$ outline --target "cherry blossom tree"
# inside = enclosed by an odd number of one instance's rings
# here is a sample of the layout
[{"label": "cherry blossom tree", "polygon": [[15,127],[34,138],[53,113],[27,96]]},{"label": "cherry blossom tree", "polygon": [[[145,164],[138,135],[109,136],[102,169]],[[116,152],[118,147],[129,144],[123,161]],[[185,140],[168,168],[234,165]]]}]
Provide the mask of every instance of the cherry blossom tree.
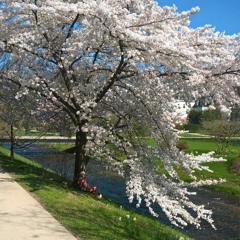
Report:
[{"label": "cherry blossom tree", "polygon": [[70,138],[71,136],[71,128],[74,128],[71,121],[66,112],[62,111],[61,109],[57,108],[50,102],[45,99],[40,97],[41,98],[36,99],[36,105],[34,110],[32,110],[33,113],[37,121],[36,120],[36,125],[40,131],[42,136],[43,136],[50,132],[58,132],[62,135],[64,134],[69,136]]},{"label": "cherry blossom tree", "polygon": [[[99,160],[115,169],[126,178],[126,190],[130,201],[137,198],[137,206],[140,206],[143,198],[152,215],[158,216],[152,205],[159,204],[174,225],[184,226],[190,223],[200,228],[201,219],[207,220],[213,227],[212,212],[191,202],[189,197],[193,193],[187,188],[217,183],[217,181],[195,179],[194,170],[209,169],[201,163],[224,160],[212,158],[213,153],[196,156],[179,151],[177,147],[178,135],[172,121],[174,110],[173,100],[179,95],[187,104],[194,98],[211,95],[221,107],[222,111],[228,111],[229,106],[240,101],[234,90],[239,84],[239,35],[228,36],[217,32],[208,25],[194,29],[189,28],[190,17],[199,11],[198,6],[186,12],[178,13],[175,6],[161,8],[152,0],[78,0],[37,0],[33,1],[23,0],[16,1],[6,0],[1,7],[1,25],[0,40],[1,48],[11,56],[11,67],[1,72],[1,77],[19,84],[21,88],[17,95],[18,99],[30,91],[36,92],[58,108],[67,113],[76,129],[76,148],[74,182],[76,182],[81,171],[85,171],[90,159]],[[175,166],[181,166],[193,179],[190,184],[182,181],[175,170]],[[154,139],[156,147],[150,147],[146,142],[146,137]],[[162,165],[170,177],[156,173]]]}]

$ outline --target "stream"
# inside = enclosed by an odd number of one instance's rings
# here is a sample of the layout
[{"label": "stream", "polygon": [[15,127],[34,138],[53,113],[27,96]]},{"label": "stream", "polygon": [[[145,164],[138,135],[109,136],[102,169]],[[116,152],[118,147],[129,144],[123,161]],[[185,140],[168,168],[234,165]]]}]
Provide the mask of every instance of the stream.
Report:
[{"label": "stream", "polygon": [[[196,230],[193,226],[189,226],[183,229],[175,228],[178,230],[197,240],[240,240],[240,198],[235,196],[209,190],[204,188],[202,188],[195,190],[198,194],[192,197],[192,201],[200,205],[203,204],[209,206],[209,209],[213,209],[213,217],[217,230],[212,229],[210,225],[204,222],[202,224],[202,230]],[[100,162],[90,161],[87,171],[87,177],[89,184],[97,186],[99,193],[108,198],[139,213],[146,215],[151,218],[151,216],[146,207],[142,206],[139,208],[135,208],[135,204],[130,204],[126,195],[125,188],[125,182],[123,178],[118,175],[107,170]],[[16,148],[15,153],[37,162],[46,168],[49,168],[69,179],[72,179],[72,177],[74,166],[74,159],[73,155],[48,149],[40,145],[32,145],[25,148]],[[171,224],[163,212],[158,219],[160,222],[172,227]],[[5,142],[3,146],[9,149],[11,144]]]}]

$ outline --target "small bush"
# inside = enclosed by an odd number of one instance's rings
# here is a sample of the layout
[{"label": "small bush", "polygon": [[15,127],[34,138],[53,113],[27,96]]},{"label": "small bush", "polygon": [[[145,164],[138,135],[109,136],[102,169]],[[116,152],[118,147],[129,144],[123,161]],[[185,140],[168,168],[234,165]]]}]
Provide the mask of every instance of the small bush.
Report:
[{"label": "small bush", "polygon": [[240,157],[237,157],[233,162],[231,166],[231,170],[235,173],[239,175],[240,175]]},{"label": "small bush", "polygon": [[176,124],[175,127],[177,130],[185,130],[185,125]]},{"label": "small bush", "polygon": [[184,126],[185,130],[189,131],[191,133],[199,133],[201,129],[201,125],[199,124],[189,124]]},{"label": "small bush", "polygon": [[188,146],[187,142],[178,142],[177,147],[180,151],[185,151],[188,147]]}]

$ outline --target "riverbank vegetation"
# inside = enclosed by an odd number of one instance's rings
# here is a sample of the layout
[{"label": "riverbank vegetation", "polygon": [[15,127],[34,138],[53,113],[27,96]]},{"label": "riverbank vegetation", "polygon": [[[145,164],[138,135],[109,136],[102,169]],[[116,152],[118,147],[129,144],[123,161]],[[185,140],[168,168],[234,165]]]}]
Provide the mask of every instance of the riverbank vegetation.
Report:
[{"label": "riverbank vegetation", "polygon": [[[226,159],[226,162],[218,162],[206,163],[205,165],[210,167],[213,172],[203,171],[198,171],[196,170],[195,174],[198,178],[205,179],[218,179],[222,178],[226,179],[226,182],[221,184],[207,186],[207,187],[217,191],[219,191],[238,196],[240,196],[240,175],[238,174],[240,165],[239,161],[240,157],[240,139],[234,139],[229,142],[228,150],[223,152],[217,152],[217,147],[215,141],[212,139],[202,135],[186,134],[185,132],[179,142],[184,144],[184,151],[187,153],[193,152],[195,154],[199,154],[206,153],[212,151],[216,151],[215,157],[222,157]],[[74,152],[74,148],[72,144],[49,144],[48,147],[57,149],[73,153]],[[192,181],[187,174],[180,168],[176,170],[180,173],[182,179],[186,181]],[[163,173],[168,174],[160,165],[159,173]],[[151,139],[148,142],[149,145],[154,146],[155,144]]]},{"label": "riverbank vegetation", "polygon": [[99,199],[96,195],[92,195],[72,189],[68,184],[67,180],[52,172],[42,168],[41,166],[25,158],[16,155],[15,161],[10,159],[8,151],[0,147],[0,165],[13,177],[15,181],[22,185],[28,191],[58,220],[77,237],[83,240],[98,240],[105,239],[127,240],[129,239],[144,240],[148,239],[161,240],[190,239],[181,233],[161,224],[157,221],[131,211],[115,203],[108,199],[104,198]]},{"label": "riverbank vegetation", "polygon": [[201,171],[196,171],[197,177],[204,179],[217,179],[222,178],[226,179],[226,182],[221,184],[209,186],[208,187],[218,191],[221,191],[226,193],[235,195],[240,196],[240,175],[237,174],[236,168],[232,168],[236,165],[240,155],[240,139],[234,139],[229,142],[228,150],[222,152],[217,150],[216,142],[211,139],[201,138],[203,139],[189,138],[183,138],[179,141],[186,141],[188,145],[186,152],[193,152],[196,154],[200,154],[205,153],[211,151],[216,151],[215,157],[221,157],[226,159],[226,162],[213,162],[204,164],[209,167],[213,172]]},{"label": "riverbank vegetation", "polygon": [[[219,191],[238,196],[240,196],[240,176],[238,172],[240,152],[240,139],[234,139],[229,142],[228,150],[221,152],[217,152],[217,148],[216,143],[213,139],[209,138],[199,138],[199,136],[196,137],[191,134],[184,134],[182,138],[178,141],[186,146],[184,150],[187,154],[191,152],[195,154],[199,154],[206,153],[212,151],[216,152],[214,156],[217,158],[221,157],[227,160],[226,162],[213,162],[204,164],[210,168],[213,172],[209,172],[204,170],[200,171],[196,170],[195,173],[196,177],[203,179],[219,179],[221,178],[226,179],[226,182],[220,184],[207,186],[207,187],[217,191]],[[180,168],[177,170],[183,180],[187,181],[191,181],[190,177]],[[154,141],[148,141],[148,144],[154,146]],[[160,168],[160,172],[164,172],[164,169]]]}]

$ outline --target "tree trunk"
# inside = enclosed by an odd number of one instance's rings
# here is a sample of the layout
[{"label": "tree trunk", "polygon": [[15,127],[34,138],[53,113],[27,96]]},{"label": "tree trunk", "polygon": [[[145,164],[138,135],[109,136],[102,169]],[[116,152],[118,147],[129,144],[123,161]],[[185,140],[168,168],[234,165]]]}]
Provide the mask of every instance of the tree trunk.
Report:
[{"label": "tree trunk", "polygon": [[76,132],[76,137],[75,146],[76,150],[75,161],[74,175],[73,180],[73,186],[77,186],[77,183],[80,176],[80,172],[83,171],[87,172],[86,171],[87,165],[89,161],[89,157],[87,156],[85,152],[85,148],[87,141],[87,134],[81,130]]}]

